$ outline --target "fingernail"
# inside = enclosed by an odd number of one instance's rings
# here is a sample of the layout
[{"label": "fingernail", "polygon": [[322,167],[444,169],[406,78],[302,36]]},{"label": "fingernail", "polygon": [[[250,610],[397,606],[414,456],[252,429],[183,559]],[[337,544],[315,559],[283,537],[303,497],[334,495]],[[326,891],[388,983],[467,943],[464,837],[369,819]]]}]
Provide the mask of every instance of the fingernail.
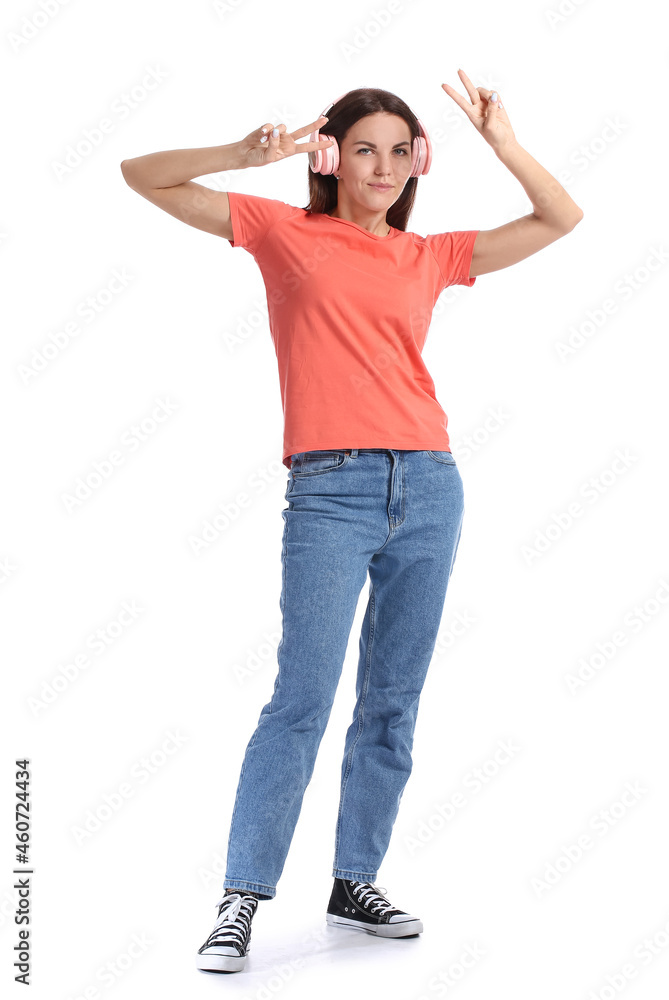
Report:
[{"label": "fingernail", "polygon": [[496,102],[497,100],[497,92],[493,92],[491,98],[493,102]]},{"label": "fingernail", "polygon": [[279,132],[278,128],[274,128],[272,132],[272,136],[276,138],[279,134]]},{"label": "fingernail", "polygon": [[267,136],[265,135],[261,137],[260,142],[262,143],[267,141]]}]

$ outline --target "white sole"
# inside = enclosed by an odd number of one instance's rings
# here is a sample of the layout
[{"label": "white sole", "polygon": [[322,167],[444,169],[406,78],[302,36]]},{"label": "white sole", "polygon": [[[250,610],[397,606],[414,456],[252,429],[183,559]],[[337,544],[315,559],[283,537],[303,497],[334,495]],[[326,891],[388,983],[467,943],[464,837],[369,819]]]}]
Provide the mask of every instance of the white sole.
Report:
[{"label": "white sole", "polygon": [[[235,972],[242,971],[245,965],[247,956],[237,956],[220,954],[212,952],[197,955],[197,968],[201,971],[224,972]],[[250,949],[247,948],[247,955]]]},{"label": "white sole", "polygon": [[328,925],[348,927],[352,929],[358,929],[379,936],[392,938],[416,935],[423,932],[422,920],[414,919],[401,922],[378,924],[366,924],[353,919],[326,913],[326,920]]}]

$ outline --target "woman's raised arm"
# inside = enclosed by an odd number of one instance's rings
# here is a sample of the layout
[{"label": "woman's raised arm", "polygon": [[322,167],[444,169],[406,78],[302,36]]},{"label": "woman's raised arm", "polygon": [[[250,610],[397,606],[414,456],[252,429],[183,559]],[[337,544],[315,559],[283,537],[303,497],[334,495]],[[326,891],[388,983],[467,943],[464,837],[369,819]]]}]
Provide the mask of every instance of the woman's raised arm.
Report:
[{"label": "woman's raised arm", "polygon": [[310,142],[298,144],[294,141],[313,131],[328,119],[321,117],[315,122],[289,133],[284,123],[274,127],[268,123],[248,134],[244,139],[225,145],[201,148],[160,151],[122,161],[120,166],[125,180],[130,187],[149,201],[188,225],[227,239],[233,239],[228,196],[226,192],[214,190],[194,182],[192,178],[214,173],[271,163],[299,152],[307,152],[332,145],[331,141]]},{"label": "woman's raised arm", "polygon": [[475,88],[463,70],[459,68],[458,72],[470,98],[470,104],[453,88],[444,83],[442,87],[460,107],[493,149],[500,160],[520,182],[532,203],[534,211],[490,230],[480,230],[475,240],[469,275],[474,277],[507,267],[532,255],[573,230],[583,216],[583,210],[576,204],[562,185],[517,142],[509,118],[497,93],[484,88]]}]

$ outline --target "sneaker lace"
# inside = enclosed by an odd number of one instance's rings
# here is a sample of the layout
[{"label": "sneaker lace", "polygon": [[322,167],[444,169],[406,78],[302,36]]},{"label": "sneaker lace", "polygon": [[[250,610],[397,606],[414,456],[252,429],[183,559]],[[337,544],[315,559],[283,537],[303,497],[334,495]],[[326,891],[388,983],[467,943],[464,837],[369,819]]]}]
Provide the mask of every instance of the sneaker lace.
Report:
[{"label": "sneaker lace", "polygon": [[353,882],[353,893],[363,905],[373,913],[378,911],[382,915],[390,911],[395,909],[383,894],[387,892],[386,888],[373,885],[372,883],[362,882]]},{"label": "sneaker lace", "polygon": [[231,942],[243,946],[257,902],[253,897],[244,896],[240,893],[227,893],[220,899],[216,905],[221,907],[214,928],[207,941],[207,946],[214,944],[223,944]]}]

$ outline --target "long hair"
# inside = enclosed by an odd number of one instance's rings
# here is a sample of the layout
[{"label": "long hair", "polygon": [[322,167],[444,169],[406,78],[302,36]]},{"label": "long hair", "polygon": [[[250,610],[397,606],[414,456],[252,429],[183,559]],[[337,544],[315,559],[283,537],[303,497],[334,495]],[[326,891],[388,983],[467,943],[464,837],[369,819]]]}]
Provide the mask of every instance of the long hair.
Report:
[{"label": "long hair", "polygon": [[[409,107],[400,97],[386,90],[374,88],[358,88],[344,95],[329,111],[328,118],[321,131],[335,138],[340,147],[348,131],[358,120],[373,113],[384,112],[399,116],[408,124],[412,141],[421,134],[416,117]],[[329,213],[336,207],[338,198],[337,191],[338,183],[334,175],[315,174],[308,165],[309,203],[302,208],[313,213]],[[389,225],[399,230],[406,231],[408,219],[413,208],[418,178],[409,176],[399,197],[386,213],[386,220]]]}]

